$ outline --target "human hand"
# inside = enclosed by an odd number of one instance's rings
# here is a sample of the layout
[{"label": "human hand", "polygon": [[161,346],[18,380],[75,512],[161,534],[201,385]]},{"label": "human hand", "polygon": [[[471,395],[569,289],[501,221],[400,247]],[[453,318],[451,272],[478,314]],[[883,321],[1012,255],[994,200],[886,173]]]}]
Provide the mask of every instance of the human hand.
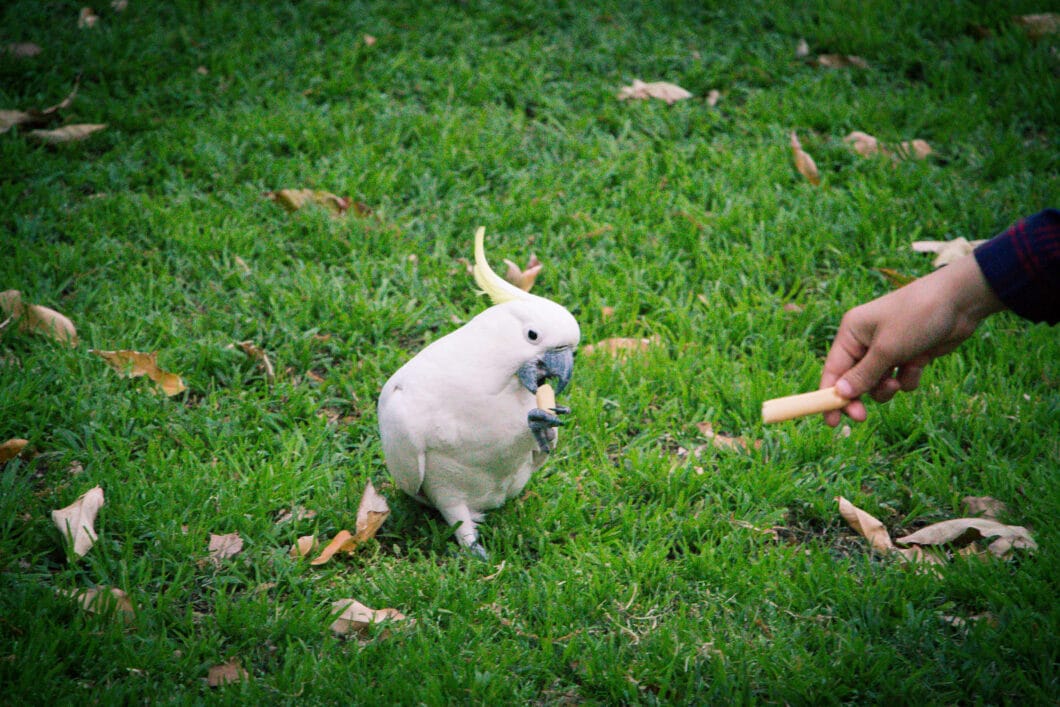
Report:
[{"label": "human hand", "polygon": [[[868,392],[878,402],[888,402],[897,392],[914,390],[919,384],[923,369],[933,360],[952,351],[973,333],[982,319],[1004,308],[984,278],[973,255],[969,255],[882,297],[852,309],[845,314],[824,365],[820,387],[836,386],[837,394],[852,400],[842,411],[855,421],[863,421],[868,413],[858,397]],[[841,420],[840,410],[824,413],[825,423],[835,427]]]}]

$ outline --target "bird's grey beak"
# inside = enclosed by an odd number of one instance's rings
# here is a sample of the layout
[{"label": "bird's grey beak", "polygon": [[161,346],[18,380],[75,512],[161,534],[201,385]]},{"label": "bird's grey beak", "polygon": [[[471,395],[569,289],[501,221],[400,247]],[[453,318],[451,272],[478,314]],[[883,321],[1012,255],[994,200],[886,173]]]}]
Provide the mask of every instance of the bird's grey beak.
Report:
[{"label": "bird's grey beak", "polygon": [[531,393],[535,393],[540,385],[550,378],[555,380],[555,392],[560,393],[568,384],[573,373],[574,357],[572,347],[562,347],[549,350],[525,363],[520,367],[517,374],[521,382]]}]

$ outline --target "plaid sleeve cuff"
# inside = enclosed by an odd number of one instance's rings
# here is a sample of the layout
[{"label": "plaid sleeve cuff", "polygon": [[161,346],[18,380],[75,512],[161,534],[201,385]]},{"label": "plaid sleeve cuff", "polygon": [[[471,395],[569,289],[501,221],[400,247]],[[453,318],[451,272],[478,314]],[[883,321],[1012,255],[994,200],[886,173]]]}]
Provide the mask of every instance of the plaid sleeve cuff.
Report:
[{"label": "plaid sleeve cuff", "polygon": [[1054,326],[1060,319],[1060,210],[1048,209],[1022,220],[976,249],[975,256],[981,270],[997,296],[1007,307],[1020,316],[1035,322],[1044,321]]}]

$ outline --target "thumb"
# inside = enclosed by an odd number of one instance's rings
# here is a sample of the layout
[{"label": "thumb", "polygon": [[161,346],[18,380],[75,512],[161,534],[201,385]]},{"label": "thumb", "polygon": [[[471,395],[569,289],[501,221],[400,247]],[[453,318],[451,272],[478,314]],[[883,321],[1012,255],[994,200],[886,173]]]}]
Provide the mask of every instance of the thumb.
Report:
[{"label": "thumb", "polygon": [[856,365],[846,372],[836,384],[836,390],[841,396],[852,399],[856,398],[874,388],[883,375],[893,368],[893,364],[890,359],[881,353],[879,347],[872,347]]}]

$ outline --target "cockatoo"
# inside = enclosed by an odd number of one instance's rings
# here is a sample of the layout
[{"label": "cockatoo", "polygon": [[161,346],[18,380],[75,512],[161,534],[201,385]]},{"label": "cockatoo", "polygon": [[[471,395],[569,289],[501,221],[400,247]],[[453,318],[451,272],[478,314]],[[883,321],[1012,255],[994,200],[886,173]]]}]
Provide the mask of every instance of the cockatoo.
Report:
[{"label": "cockatoo", "polygon": [[438,509],[447,523],[455,526],[458,542],[480,557],[487,557],[475,527],[486,510],[497,508],[521,492],[534,472],[546,461],[557,440],[557,427],[564,423],[558,415],[570,412],[561,406],[546,410],[537,407],[535,393],[547,380],[554,380],[557,394],[566,387],[572,375],[574,352],[580,338],[579,326],[570,312],[559,304],[519,289],[496,274],[487,263],[484,250],[484,227],[475,233],[474,280],[495,303],[461,327],[426,347],[389,378],[379,395],[378,412],[381,440],[386,464],[398,487],[414,498]]}]

